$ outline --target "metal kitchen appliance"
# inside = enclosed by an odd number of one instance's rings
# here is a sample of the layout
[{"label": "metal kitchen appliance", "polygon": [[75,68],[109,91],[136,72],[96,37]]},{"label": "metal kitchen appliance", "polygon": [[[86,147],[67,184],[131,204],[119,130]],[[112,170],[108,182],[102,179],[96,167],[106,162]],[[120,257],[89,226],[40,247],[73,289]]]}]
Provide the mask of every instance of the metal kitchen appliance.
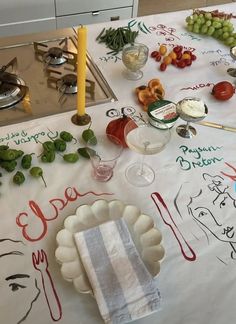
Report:
[{"label": "metal kitchen appliance", "polygon": [[[76,110],[76,98],[78,89],[77,88],[76,64],[77,62],[76,32],[73,28],[69,28],[45,33],[36,34],[0,39],[0,125],[5,125],[17,123],[33,119],[66,112]],[[118,100],[98,68],[87,52],[86,67],[86,107],[92,106],[96,106],[102,103]]]}]

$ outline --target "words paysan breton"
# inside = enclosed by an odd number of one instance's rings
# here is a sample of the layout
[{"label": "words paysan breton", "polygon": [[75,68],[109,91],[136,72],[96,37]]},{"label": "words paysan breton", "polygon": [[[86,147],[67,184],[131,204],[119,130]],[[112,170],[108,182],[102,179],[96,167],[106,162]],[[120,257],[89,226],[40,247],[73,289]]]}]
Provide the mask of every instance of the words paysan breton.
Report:
[{"label": "words paysan breton", "polygon": [[188,146],[182,145],[178,148],[181,152],[181,156],[180,154],[176,159],[177,164],[178,163],[182,170],[183,170],[187,171],[195,168],[199,168],[206,167],[213,164],[217,163],[223,160],[223,158],[218,156],[217,158],[216,156],[218,151],[219,151],[224,147],[212,146],[205,147],[189,148]]}]

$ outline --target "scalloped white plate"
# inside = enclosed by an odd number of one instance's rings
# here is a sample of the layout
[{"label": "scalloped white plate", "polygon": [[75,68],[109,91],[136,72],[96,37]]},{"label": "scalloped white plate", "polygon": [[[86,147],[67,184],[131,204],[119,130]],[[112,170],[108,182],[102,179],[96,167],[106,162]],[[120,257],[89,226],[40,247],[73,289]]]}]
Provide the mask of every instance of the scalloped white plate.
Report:
[{"label": "scalloped white plate", "polygon": [[164,256],[165,251],[163,247],[160,243],[162,239],[161,233],[155,226],[152,217],[141,213],[139,209],[133,205],[127,205],[119,200],[108,201],[99,199],[91,205],[82,205],[77,208],[75,215],[68,216],[64,222],[64,228],[58,232],[56,239],[58,246],[55,252],[56,261],[61,265],[61,273],[63,278],[68,281],[72,282],[76,290],[81,293],[92,293],[92,289],[90,284],[75,244],[74,237],[75,233],[101,224],[105,222],[123,217],[128,227],[136,247],[146,267],[153,277],[159,273],[160,269],[160,261]]}]

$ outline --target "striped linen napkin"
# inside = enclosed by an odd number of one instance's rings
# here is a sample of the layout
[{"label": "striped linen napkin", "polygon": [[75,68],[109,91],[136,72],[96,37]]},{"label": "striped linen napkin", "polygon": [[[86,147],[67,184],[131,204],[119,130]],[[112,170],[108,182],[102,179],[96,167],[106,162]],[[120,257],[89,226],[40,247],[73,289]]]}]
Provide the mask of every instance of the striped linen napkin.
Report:
[{"label": "striped linen napkin", "polygon": [[126,224],[123,219],[113,221],[109,221],[98,226],[75,234],[75,241],[85,269],[91,285],[102,317],[105,323],[111,323],[115,324],[126,323],[145,316],[159,309],[160,303],[160,295],[158,290],[155,286],[155,282],[142,261],[136,248]]}]

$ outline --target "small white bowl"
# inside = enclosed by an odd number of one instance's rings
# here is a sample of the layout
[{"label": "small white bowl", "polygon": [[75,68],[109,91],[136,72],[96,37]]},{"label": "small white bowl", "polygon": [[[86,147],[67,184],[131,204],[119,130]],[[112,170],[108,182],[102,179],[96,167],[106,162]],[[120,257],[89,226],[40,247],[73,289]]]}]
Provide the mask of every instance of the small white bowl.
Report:
[{"label": "small white bowl", "polygon": [[81,231],[97,226],[105,222],[123,217],[129,229],[131,236],[140,255],[150,274],[154,277],[160,272],[160,261],[164,256],[165,251],[163,247],[160,243],[162,239],[161,232],[155,227],[153,218],[147,215],[141,213],[137,207],[132,205],[127,205],[118,200],[108,201],[99,199],[95,201],[92,205],[82,205],[77,208],[75,215],[68,216],[64,222],[64,228],[58,232],[56,239],[58,246],[55,252],[56,261],[61,265],[61,273],[63,278],[67,281],[73,282],[74,288],[80,293],[92,293],[92,289],[87,276],[75,244],[74,237],[74,233]]}]

